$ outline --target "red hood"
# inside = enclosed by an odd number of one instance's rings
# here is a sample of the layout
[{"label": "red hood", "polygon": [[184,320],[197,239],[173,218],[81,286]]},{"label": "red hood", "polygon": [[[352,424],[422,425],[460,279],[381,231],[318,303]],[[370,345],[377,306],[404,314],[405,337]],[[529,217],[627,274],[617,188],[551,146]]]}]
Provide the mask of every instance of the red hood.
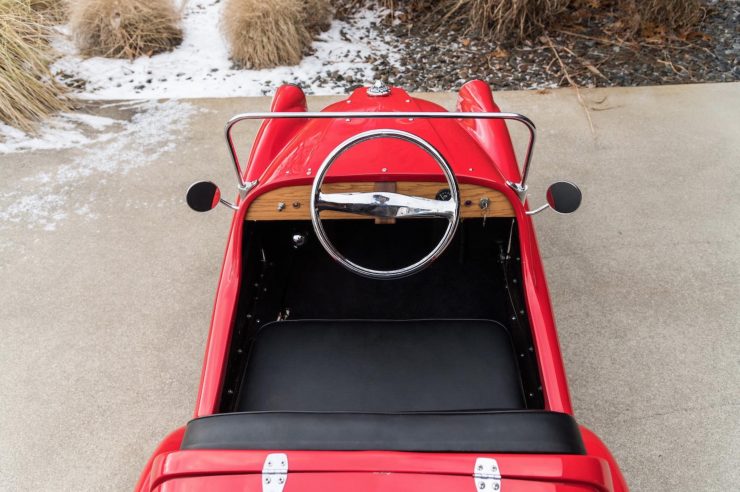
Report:
[{"label": "red hood", "polygon": [[[501,125],[501,122],[476,122],[471,120],[439,119],[434,120],[405,118],[375,120],[362,118],[348,119],[280,120],[265,121],[260,131],[273,137],[280,135],[279,144],[272,138],[256,138],[258,145],[253,149],[246,176],[247,181],[258,179],[261,185],[271,189],[278,186],[305,184],[312,180],[314,174],[328,154],[343,141],[359,132],[381,128],[390,128],[408,131],[428,141],[446,157],[458,178],[464,182],[494,182],[503,186],[506,181],[500,169],[516,168],[512,153],[502,151],[499,155],[506,163],[496,163],[484,149],[480,125]],[[353,181],[372,180],[411,180],[438,176],[441,181],[442,176],[436,163],[420,149],[405,142],[384,139],[362,144],[342,157],[328,177],[329,181],[351,177]],[[322,112],[444,112],[444,108],[431,102],[412,97],[404,89],[393,87],[390,95],[383,97],[368,97],[366,88],[358,88],[346,99],[326,107]],[[306,100],[286,101],[277,96],[272,110],[302,110]],[[508,136],[500,141],[508,143]],[[468,111],[477,108],[465,107]]]}]

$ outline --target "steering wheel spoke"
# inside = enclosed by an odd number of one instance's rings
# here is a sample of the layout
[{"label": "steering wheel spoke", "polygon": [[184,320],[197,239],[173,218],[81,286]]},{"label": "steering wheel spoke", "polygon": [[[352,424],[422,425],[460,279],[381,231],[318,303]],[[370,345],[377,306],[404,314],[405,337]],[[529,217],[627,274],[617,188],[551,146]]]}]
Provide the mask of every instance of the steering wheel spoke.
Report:
[{"label": "steering wheel spoke", "polygon": [[316,205],[318,211],[335,211],[379,218],[423,218],[421,217],[453,219],[456,209],[456,204],[450,200],[445,201],[407,195],[391,192],[354,192],[352,193],[319,193]]}]

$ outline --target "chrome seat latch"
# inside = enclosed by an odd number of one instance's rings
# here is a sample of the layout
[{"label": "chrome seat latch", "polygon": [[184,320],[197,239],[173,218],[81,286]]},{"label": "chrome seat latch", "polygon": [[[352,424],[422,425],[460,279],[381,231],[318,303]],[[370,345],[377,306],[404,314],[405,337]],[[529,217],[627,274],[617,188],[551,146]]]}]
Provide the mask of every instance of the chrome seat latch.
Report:
[{"label": "chrome seat latch", "polygon": [[286,454],[282,453],[274,453],[267,456],[264,463],[262,473],[262,488],[263,492],[282,492],[287,480],[288,470],[288,459]]},{"label": "chrome seat latch", "polygon": [[499,467],[496,460],[491,458],[477,458],[476,461],[473,475],[475,482],[476,490],[487,492],[501,492],[501,476]]}]

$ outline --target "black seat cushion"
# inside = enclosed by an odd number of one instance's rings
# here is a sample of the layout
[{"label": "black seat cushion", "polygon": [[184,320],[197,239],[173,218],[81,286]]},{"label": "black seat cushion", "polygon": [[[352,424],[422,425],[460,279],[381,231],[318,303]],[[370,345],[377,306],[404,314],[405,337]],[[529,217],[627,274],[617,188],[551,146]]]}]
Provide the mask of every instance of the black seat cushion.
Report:
[{"label": "black seat cushion", "polygon": [[508,332],[500,323],[486,320],[426,320],[392,321],[296,320],[269,323],[262,328],[254,341],[238,398],[237,411],[386,412],[484,410],[525,408],[516,359]]},{"label": "black seat cushion", "polygon": [[284,412],[265,412],[220,414],[196,419],[189,422],[181,445],[181,449],[309,450],[324,450],[347,451],[370,450],[431,452],[531,453],[586,454],[578,426],[572,416],[560,413],[540,411],[505,411],[435,414],[383,414]]}]

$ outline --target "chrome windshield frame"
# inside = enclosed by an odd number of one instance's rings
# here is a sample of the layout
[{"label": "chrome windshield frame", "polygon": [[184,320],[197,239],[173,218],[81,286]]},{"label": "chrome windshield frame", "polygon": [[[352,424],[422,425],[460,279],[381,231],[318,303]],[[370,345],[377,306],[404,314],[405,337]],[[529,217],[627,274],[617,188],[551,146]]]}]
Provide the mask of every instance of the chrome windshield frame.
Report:
[{"label": "chrome windshield frame", "polygon": [[536,128],[533,122],[525,116],[517,113],[493,112],[255,112],[238,114],[232,117],[225,126],[225,136],[238,182],[241,199],[257,183],[253,182],[245,182],[232,135],[232,129],[237,123],[247,120],[294,119],[343,119],[347,120],[356,119],[461,119],[514,121],[522,124],[529,130],[529,140],[526,150],[523,167],[520,171],[521,179],[518,183],[512,182],[507,182],[508,186],[516,192],[523,203],[526,198],[527,186],[526,184],[530,169],[533,151],[536,139]]}]

